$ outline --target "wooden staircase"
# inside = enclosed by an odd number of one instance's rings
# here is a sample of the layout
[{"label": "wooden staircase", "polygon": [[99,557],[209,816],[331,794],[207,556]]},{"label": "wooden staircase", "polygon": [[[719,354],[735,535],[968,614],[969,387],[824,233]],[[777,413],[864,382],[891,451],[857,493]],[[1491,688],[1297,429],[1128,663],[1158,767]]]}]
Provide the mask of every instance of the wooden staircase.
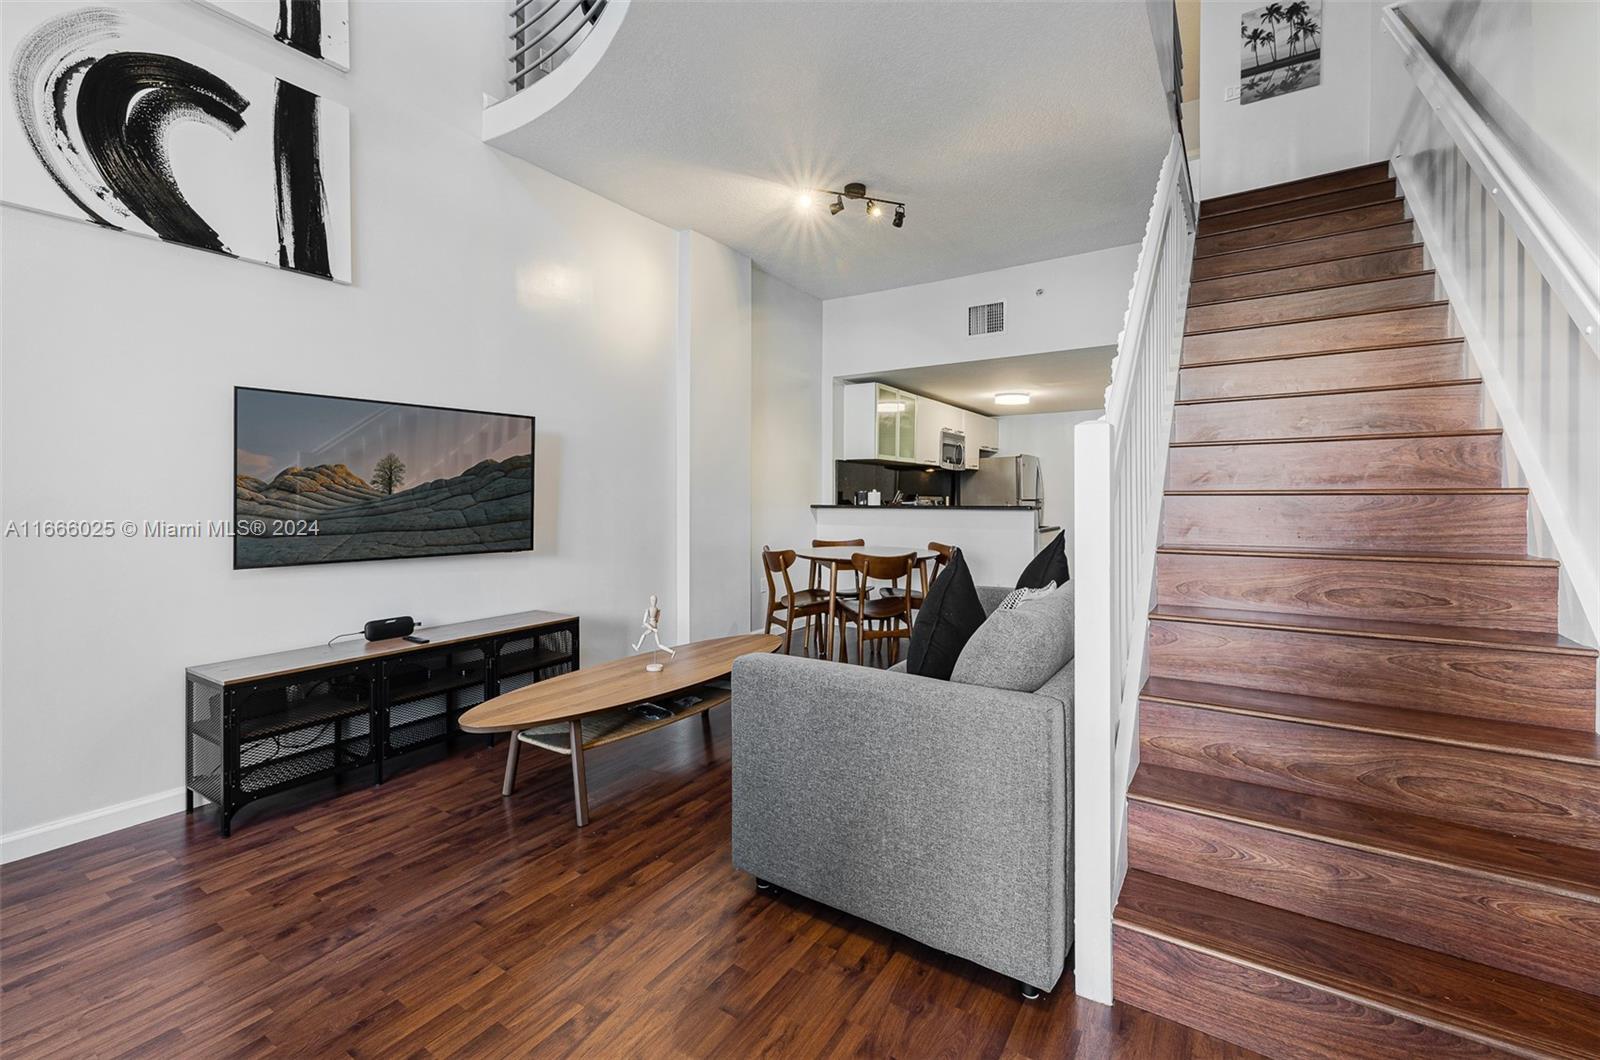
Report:
[{"label": "wooden staircase", "polygon": [[1557,636],[1557,563],[1527,555],[1527,491],[1503,487],[1500,431],[1484,427],[1483,399],[1385,163],[1207,201],[1199,220],[1149,637],[1149,677],[1140,697],[1140,764],[1129,791],[1127,876],[1115,915],[1116,997],[1273,1057],[1600,1056],[1600,741],[1595,732],[1596,651]]}]

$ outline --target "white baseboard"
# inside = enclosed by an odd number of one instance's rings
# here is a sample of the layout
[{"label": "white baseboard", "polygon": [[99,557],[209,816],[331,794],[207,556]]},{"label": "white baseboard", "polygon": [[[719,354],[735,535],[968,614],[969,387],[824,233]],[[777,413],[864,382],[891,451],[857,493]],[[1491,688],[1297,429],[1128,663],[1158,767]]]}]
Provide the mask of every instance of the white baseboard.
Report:
[{"label": "white baseboard", "polygon": [[7,863],[87,840],[184,810],[184,789],[180,787],[49,822],[0,836],[0,863]]}]

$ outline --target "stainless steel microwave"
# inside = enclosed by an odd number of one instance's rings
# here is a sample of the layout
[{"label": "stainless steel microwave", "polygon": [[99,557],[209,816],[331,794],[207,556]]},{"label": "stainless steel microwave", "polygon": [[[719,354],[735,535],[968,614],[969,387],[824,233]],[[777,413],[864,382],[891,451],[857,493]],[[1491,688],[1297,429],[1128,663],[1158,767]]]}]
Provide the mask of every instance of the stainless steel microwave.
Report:
[{"label": "stainless steel microwave", "polygon": [[940,467],[949,470],[962,470],[965,466],[965,447],[966,441],[964,432],[942,428],[940,438]]}]

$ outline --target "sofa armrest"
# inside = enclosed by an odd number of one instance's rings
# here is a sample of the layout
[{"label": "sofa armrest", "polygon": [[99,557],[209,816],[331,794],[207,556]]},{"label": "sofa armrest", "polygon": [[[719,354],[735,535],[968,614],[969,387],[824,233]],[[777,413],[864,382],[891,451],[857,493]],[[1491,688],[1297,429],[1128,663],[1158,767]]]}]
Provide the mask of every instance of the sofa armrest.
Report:
[{"label": "sofa armrest", "polygon": [[1063,968],[1069,914],[1067,864],[1070,736],[1066,708],[1058,698],[947,682],[793,656],[755,655],[738,659],[733,672],[733,857],[736,868],[1038,987],[1052,988]]}]

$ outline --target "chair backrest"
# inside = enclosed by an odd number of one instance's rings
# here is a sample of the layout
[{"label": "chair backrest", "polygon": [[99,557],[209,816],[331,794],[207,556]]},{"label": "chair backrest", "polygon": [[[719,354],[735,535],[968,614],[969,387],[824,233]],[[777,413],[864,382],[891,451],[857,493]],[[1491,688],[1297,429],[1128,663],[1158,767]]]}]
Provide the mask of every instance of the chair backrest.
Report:
[{"label": "chair backrest", "polygon": [[862,553],[854,553],[851,558],[852,566],[858,576],[857,594],[860,602],[864,605],[870,590],[869,581],[887,581],[895,588],[900,588],[901,578],[905,581],[903,596],[908,616],[910,612],[910,599],[911,577],[917,558],[915,552],[901,555],[873,555]]},{"label": "chair backrest", "polygon": [[816,548],[827,547],[865,547],[865,539],[833,540],[813,539],[811,543],[812,547]]},{"label": "chair backrest", "polygon": [[774,573],[781,574],[784,587],[784,597],[792,597],[794,592],[788,570],[796,561],[796,552],[792,550],[773,550],[763,545],[762,559],[768,590],[768,598],[771,603],[776,604],[780,598],[773,577]]}]

